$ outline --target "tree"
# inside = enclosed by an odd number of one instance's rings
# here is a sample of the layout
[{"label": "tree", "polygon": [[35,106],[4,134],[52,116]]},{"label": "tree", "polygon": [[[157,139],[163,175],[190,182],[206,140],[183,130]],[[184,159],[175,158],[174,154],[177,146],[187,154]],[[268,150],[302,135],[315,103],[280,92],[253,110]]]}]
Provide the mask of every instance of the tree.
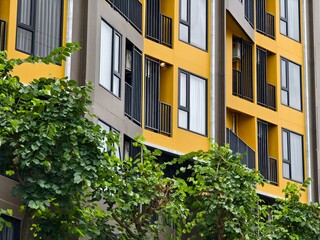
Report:
[{"label": "tree", "polygon": [[286,187],[283,191],[285,195],[285,199],[277,199],[274,205],[268,207],[268,211],[270,214],[270,218],[265,222],[263,233],[264,239],[299,240],[311,240],[320,239],[320,207],[319,203],[310,203],[308,204],[300,202],[301,191],[305,191],[310,183],[310,179],[307,179],[303,184],[299,185],[291,183],[288,183]]},{"label": "tree", "polygon": [[187,193],[188,193],[187,204],[193,214],[187,226],[190,228],[195,228],[200,236],[204,239],[258,239],[257,232],[259,231],[260,213],[259,205],[261,200],[256,192],[256,184],[263,184],[263,177],[257,172],[248,168],[240,162],[241,154],[233,154],[229,148],[212,144],[208,151],[203,151],[193,152],[184,156],[182,161],[192,161],[187,168],[183,167],[181,171],[189,171],[189,177],[185,180],[188,186]]},{"label": "tree", "polygon": [[[166,222],[158,220],[151,221],[154,215],[169,217],[174,221],[184,214],[178,202],[182,202],[182,196],[175,191],[180,185],[172,179],[164,178],[162,170],[155,160],[160,151],[150,152],[143,144],[139,143],[142,155],[135,158],[127,158],[122,161],[115,155],[115,144],[119,144],[117,135],[112,132],[108,134],[89,120],[86,116],[95,117],[87,111],[91,103],[89,96],[92,86],[77,86],[77,81],[53,78],[43,78],[32,80],[27,86],[21,83],[18,76],[10,75],[16,64],[32,63],[58,64],[79,47],[77,43],[69,43],[65,47],[57,48],[45,58],[31,56],[25,59],[7,59],[5,51],[0,53],[0,138],[1,166],[7,174],[14,175],[18,182],[12,193],[21,198],[21,208],[25,214],[22,229],[22,239],[27,239],[31,234],[38,239],[70,239],[87,235],[93,239],[103,239],[117,231],[122,239],[142,239],[158,235],[158,229],[164,229]],[[101,200],[105,203],[102,207],[97,203]]]}]

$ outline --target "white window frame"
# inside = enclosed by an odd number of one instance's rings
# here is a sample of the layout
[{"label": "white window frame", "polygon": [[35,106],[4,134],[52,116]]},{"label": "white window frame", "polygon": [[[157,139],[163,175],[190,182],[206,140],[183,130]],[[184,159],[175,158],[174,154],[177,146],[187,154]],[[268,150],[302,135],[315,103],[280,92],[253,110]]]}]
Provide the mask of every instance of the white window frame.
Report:
[{"label": "white window frame", "polygon": [[[283,178],[289,179],[293,181],[302,183],[304,180],[304,155],[303,136],[299,134],[286,129],[282,129],[282,142],[283,174]],[[293,146],[295,137],[297,141],[297,137],[301,138],[300,139],[299,142],[295,141],[295,146]],[[301,148],[299,150],[299,146],[300,144]]]},{"label": "white window frame", "polygon": [[[178,121],[178,127],[184,129],[203,135],[207,135],[207,80],[199,76],[195,75],[183,70],[179,69],[179,96]],[[200,84],[198,88],[195,87],[196,81],[203,81],[201,86]],[[185,77],[185,83],[182,82],[182,78],[183,74]],[[202,90],[204,90],[203,95],[198,92]],[[192,95],[196,96],[192,102]]]},{"label": "white window frame", "polygon": [[[281,83],[281,102],[282,104],[302,112],[302,82],[301,69],[301,65],[300,65],[289,60],[285,58],[281,57],[280,60]],[[298,67],[299,73],[294,71],[293,67]],[[300,79],[296,79],[294,78],[299,78]]]},{"label": "white window frame", "polygon": [[[120,33],[119,33],[111,26],[105,21],[101,18],[101,28],[100,26],[101,31],[100,36],[100,68],[99,83],[102,87],[106,89],[114,95],[119,98],[121,97],[121,85],[122,77],[121,79],[122,63],[122,37]],[[116,46],[119,46],[117,51]],[[116,41],[117,38],[120,41]],[[109,36],[107,35],[108,33],[109,30]]]}]

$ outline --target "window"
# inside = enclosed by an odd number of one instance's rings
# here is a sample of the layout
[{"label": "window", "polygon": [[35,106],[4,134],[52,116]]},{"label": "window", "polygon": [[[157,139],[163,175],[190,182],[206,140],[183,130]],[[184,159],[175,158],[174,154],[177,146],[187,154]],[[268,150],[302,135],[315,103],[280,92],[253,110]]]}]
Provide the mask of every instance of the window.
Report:
[{"label": "window", "polygon": [[282,130],[282,148],[283,154],[282,152],[283,158],[283,177],[295,181],[299,182],[303,182],[304,178],[303,169],[304,169],[303,164],[303,140],[302,136],[293,132],[286,130]]},{"label": "window", "polygon": [[101,24],[101,28],[100,51],[100,77],[99,82],[103,87],[112,92],[115,96],[120,97],[121,81],[121,35],[117,32],[105,22],[102,19]]},{"label": "window", "polygon": [[18,11],[17,30],[16,49],[20,51],[42,57],[46,56],[55,48],[61,45],[62,28],[63,6],[63,0],[19,0]]},{"label": "window", "polygon": [[202,78],[196,76],[184,71],[180,70],[179,75],[179,107],[178,126],[185,129],[204,135],[206,135],[207,128],[206,126],[207,108],[206,104],[207,92],[206,80]]},{"label": "window", "polygon": [[126,59],[125,68],[126,66],[125,75],[125,109],[124,111],[126,116],[128,117],[134,122],[140,126],[141,124],[142,106],[142,54],[140,50],[134,46],[131,42],[127,41],[126,44]]},{"label": "window", "polygon": [[129,157],[135,160],[141,157],[141,149],[142,148],[133,146],[134,140],[133,140],[127,136],[124,136],[123,154],[124,158],[126,157],[130,158]]},{"label": "window", "polygon": [[[98,125],[100,125],[102,129],[106,131],[108,134],[111,131],[115,133],[116,133],[120,134],[118,133],[120,132],[115,129],[111,127],[107,124],[100,120],[98,120]],[[120,149],[117,143],[114,143],[114,148],[116,149],[115,153],[116,157],[120,159]],[[103,148],[104,152],[109,152],[110,150],[111,149],[107,149],[107,145],[106,142]],[[107,140],[106,138],[104,142],[108,141]]]},{"label": "window", "polygon": [[183,41],[201,49],[206,50],[207,48],[207,0],[180,0],[180,19],[179,38]]},{"label": "window", "polygon": [[1,232],[0,230],[0,240],[19,240],[20,238],[20,229],[21,221],[19,220],[6,215],[1,215],[2,218],[6,221],[10,223],[11,223],[11,227],[8,227],[4,226],[2,230]]},{"label": "window", "polygon": [[300,9],[300,1],[298,0],[280,0],[280,33],[289,37],[297,41],[300,41],[300,13],[299,15]]},{"label": "window", "polygon": [[286,59],[282,58],[281,59],[281,100],[282,104],[289,106],[293,108],[301,111],[302,109],[301,98],[301,67],[298,65]]}]

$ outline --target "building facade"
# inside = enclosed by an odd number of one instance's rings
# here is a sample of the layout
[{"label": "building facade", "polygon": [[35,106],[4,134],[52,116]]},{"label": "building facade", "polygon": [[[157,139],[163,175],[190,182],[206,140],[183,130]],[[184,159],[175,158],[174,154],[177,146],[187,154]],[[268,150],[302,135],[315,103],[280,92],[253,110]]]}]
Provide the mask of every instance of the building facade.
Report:
[{"label": "building facade", "polygon": [[[316,9],[320,9],[318,1],[296,0],[122,0],[97,0],[93,1],[79,0],[53,0],[49,1],[29,0],[1,0],[0,5],[0,50],[7,49],[9,58],[23,58],[30,54],[44,56],[54,48],[70,41],[78,41],[83,48],[60,66],[19,66],[14,72],[26,83],[35,78],[52,75],[58,77],[68,76],[83,85],[90,81],[94,83],[92,112],[99,117],[95,121],[108,131],[117,131],[120,135],[119,157],[132,156],[134,151],[130,144],[135,136],[143,134],[148,147],[161,149],[166,159],[195,150],[209,148],[209,137],[220,144],[229,143],[232,150],[244,154],[243,162],[250,168],[258,169],[268,182],[262,187],[256,188],[259,194],[268,200],[283,196],[282,190],[288,182],[302,183],[308,176],[314,179],[312,186],[301,196],[304,202],[319,200],[318,185],[318,162],[320,157],[317,151],[318,142],[319,96],[317,92],[319,74],[317,70],[319,41]],[[9,194],[15,181],[0,175],[0,208],[10,208],[14,210],[13,221],[17,227],[23,216],[18,210],[19,202]]]}]

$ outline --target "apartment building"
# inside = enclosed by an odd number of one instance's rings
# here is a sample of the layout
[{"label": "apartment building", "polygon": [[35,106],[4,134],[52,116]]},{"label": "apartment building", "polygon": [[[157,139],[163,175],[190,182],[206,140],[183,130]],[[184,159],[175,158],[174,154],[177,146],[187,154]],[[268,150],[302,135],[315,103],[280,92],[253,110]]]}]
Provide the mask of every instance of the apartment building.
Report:
[{"label": "apartment building", "polygon": [[[294,0],[132,0],[52,0],[48,1],[32,0],[0,0],[0,49],[7,49],[9,58],[25,57],[29,54],[44,56],[54,48],[69,41],[78,41],[83,49],[61,66],[21,66],[14,71],[25,83],[40,76],[68,76],[83,85],[90,81],[94,83],[92,112],[98,116],[97,122],[108,131],[117,131],[120,135],[119,157],[132,156],[135,152],[130,143],[139,133],[145,137],[147,146],[162,150],[164,160],[194,150],[209,148],[209,137],[221,144],[228,143],[235,152],[244,153],[243,164],[260,171],[268,183],[256,189],[266,200],[272,202],[274,198],[283,196],[282,191],[287,182],[301,183],[306,177],[312,177],[314,181],[308,192],[303,193],[302,201],[319,200],[318,185],[318,157],[317,146],[318,136],[317,127],[319,95],[317,91],[318,72],[315,67],[318,60],[319,43],[317,14],[312,15],[320,7],[318,1]],[[10,219],[14,224],[14,229],[19,229],[21,214],[18,210],[19,201],[11,197],[9,192],[15,181],[0,175],[0,207],[14,209],[14,216]],[[17,234],[11,239],[20,239]]]}]

